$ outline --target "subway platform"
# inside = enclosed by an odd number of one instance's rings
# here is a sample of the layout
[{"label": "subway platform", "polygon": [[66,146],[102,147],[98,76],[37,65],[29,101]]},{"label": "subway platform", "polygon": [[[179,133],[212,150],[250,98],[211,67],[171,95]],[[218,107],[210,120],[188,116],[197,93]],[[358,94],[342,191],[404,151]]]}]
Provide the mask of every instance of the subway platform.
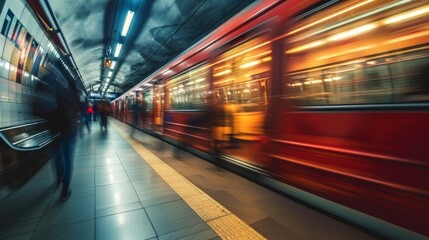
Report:
[{"label": "subway platform", "polygon": [[60,189],[55,189],[52,161],[47,164],[23,187],[0,202],[0,239],[248,239],[377,239],[375,235],[348,223],[265,188],[186,152],[182,151],[178,154],[172,146],[118,121],[110,119],[107,132],[100,130],[98,124],[93,124],[90,135],[85,130],[83,135],[77,140],[74,171],[72,179],[72,195],[68,201],[60,202]]}]

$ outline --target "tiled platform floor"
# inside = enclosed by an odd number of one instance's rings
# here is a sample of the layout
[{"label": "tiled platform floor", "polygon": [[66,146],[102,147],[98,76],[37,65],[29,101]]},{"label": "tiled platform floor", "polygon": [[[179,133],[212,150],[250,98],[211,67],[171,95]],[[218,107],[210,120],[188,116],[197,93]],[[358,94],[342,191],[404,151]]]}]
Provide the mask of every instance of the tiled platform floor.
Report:
[{"label": "tiled platform floor", "polygon": [[[54,190],[54,175],[51,163],[47,164],[29,183],[19,190],[0,202],[0,239],[219,239],[219,237],[201,217],[197,215],[181,197],[155,172],[117,131],[111,125],[108,131],[100,131],[98,125],[94,124],[92,133],[83,135],[77,142],[74,172],[72,182],[72,195],[67,202],[59,202],[59,190]],[[173,158],[172,147],[140,132],[134,132],[133,136],[145,146],[186,178],[268,239],[374,239],[374,237],[339,221],[270,191],[231,173],[186,153],[181,153],[180,159]],[[115,124],[126,132],[131,132],[128,126],[116,121],[110,121],[110,125]]]}]

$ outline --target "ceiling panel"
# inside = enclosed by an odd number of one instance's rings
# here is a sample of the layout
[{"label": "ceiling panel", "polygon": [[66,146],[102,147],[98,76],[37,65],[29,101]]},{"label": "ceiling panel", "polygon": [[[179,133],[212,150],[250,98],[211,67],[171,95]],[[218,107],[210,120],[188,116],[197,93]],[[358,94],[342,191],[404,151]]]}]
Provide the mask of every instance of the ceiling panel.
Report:
[{"label": "ceiling panel", "polygon": [[[100,81],[104,81],[107,72],[104,66],[104,60],[109,45],[113,53],[115,49],[116,40],[124,43],[122,51],[117,59],[117,66],[113,74],[112,84],[120,88],[119,93],[124,92],[145,78],[212,31],[218,26],[255,1],[253,0],[232,1],[228,0],[164,0],[148,1],[124,0],[120,1],[96,0],[73,0],[61,1],[49,0],[51,7],[56,15],[58,22],[81,74],[86,87],[99,87]],[[130,28],[129,36],[121,38],[119,34],[128,9],[134,9],[136,13]]]}]

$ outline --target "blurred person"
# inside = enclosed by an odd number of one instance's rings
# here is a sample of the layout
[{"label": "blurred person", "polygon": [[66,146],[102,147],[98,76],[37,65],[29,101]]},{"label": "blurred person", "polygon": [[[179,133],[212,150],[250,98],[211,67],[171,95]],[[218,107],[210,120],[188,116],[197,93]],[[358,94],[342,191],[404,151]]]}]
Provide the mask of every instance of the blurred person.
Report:
[{"label": "blurred person", "polygon": [[98,104],[94,102],[93,107],[93,121],[97,121],[98,111]]},{"label": "blurred person", "polygon": [[189,125],[194,126],[202,124],[208,124],[211,128],[212,146],[213,152],[216,158],[220,158],[221,149],[226,146],[224,144],[230,140],[232,119],[232,112],[227,111],[227,107],[221,99],[214,93],[209,93],[205,95],[206,108],[204,114],[195,119],[190,119],[188,123]]},{"label": "blurred person", "polygon": [[225,124],[226,130],[225,134],[228,136],[227,139],[229,141],[228,148],[235,149],[240,148],[238,139],[235,137],[239,134],[238,129],[238,124],[239,124],[238,120],[235,116],[235,115],[238,111],[236,102],[234,101],[229,101],[225,106]]},{"label": "blurred person", "polygon": [[55,157],[56,179],[56,186],[59,187],[62,183],[61,200],[63,201],[68,200],[71,194],[70,185],[73,167],[73,157],[75,146],[79,116],[79,101],[77,95],[77,91],[75,87],[70,87],[72,88],[67,90],[67,94],[57,94],[56,101],[57,99],[57,107],[49,113],[48,120],[50,131],[54,134],[60,134],[55,147]]},{"label": "blurred person", "polygon": [[212,134],[213,148],[214,154],[217,158],[220,156],[221,150],[225,143],[228,139],[227,137],[230,132],[226,124],[226,111],[225,106],[219,99],[215,99],[212,95],[212,100],[209,106],[207,114],[209,115],[209,119],[211,122],[212,130]]},{"label": "blurred person", "polygon": [[66,81],[68,85],[60,84],[55,74],[50,74],[43,77],[43,81],[38,81],[36,87],[34,106],[34,114],[47,120],[49,129],[53,136],[58,135],[58,138],[53,142],[55,170],[56,176],[56,189],[62,185],[61,200],[65,201],[71,196],[70,184],[72,175],[73,159],[76,138],[79,121],[79,114],[80,110],[78,90],[75,81]]},{"label": "blurred person", "polygon": [[109,102],[104,98],[100,101],[98,108],[99,108],[100,120],[101,118],[100,125],[101,129],[105,128],[106,131],[107,129],[107,116],[109,116],[111,112],[111,110]]},{"label": "blurred person", "polygon": [[[91,131],[91,116],[89,112],[94,110],[89,110],[89,101],[87,100],[83,100],[80,105],[81,113],[81,120],[87,128],[89,134]],[[82,128],[81,134],[83,134],[83,130]]]},{"label": "blurred person", "polygon": [[86,120],[86,124],[88,131],[88,133],[91,133],[92,120],[92,116],[94,112],[93,110],[92,103],[89,101],[87,105],[87,107],[85,111],[86,115],[85,114]]}]

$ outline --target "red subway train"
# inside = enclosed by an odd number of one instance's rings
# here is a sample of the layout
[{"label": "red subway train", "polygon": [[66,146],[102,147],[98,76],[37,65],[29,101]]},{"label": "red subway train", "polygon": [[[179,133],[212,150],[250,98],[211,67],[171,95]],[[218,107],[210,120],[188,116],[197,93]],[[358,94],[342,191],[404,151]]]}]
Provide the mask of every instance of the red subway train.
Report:
[{"label": "red subway train", "polygon": [[206,153],[219,153],[223,159],[229,159],[265,173],[289,187],[295,196],[388,236],[396,238],[424,238],[429,236],[429,124],[429,56],[429,1],[390,0],[308,1],[293,0],[283,1],[266,0],[258,2],[233,18],[113,102],[114,117]]}]

